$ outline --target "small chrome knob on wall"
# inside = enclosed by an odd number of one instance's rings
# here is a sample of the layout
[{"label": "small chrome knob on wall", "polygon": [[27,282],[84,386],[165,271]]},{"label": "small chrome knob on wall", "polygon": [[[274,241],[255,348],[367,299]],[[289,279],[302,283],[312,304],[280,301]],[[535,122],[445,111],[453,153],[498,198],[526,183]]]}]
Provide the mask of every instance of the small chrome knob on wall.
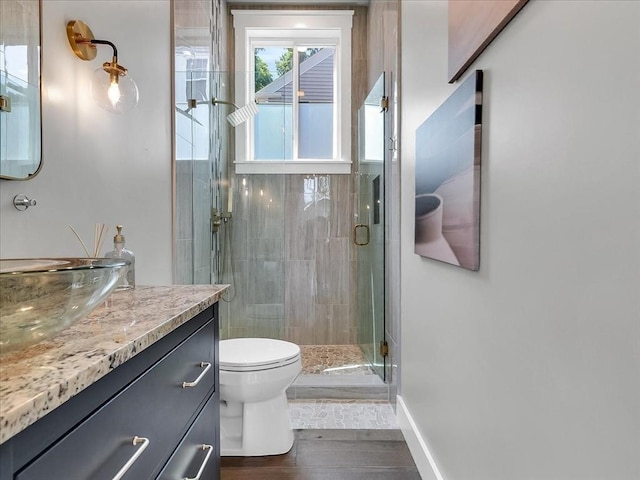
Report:
[{"label": "small chrome knob on wall", "polygon": [[24,194],[19,194],[14,197],[13,202],[14,207],[18,210],[23,211],[27,209],[28,207],[36,205],[36,199],[30,199]]}]

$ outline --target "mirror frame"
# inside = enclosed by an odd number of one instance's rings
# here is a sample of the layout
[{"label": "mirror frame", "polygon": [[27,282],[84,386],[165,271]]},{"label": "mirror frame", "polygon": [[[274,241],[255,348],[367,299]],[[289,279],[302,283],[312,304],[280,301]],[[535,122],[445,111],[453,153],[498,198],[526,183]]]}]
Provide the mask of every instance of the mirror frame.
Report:
[{"label": "mirror frame", "polygon": [[40,143],[39,160],[38,166],[34,172],[25,177],[14,177],[0,174],[0,180],[24,181],[32,179],[39,174],[42,169],[44,161],[42,150],[42,108],[43,104],[42,97],[43,97],[42,90],[42,60],[43,54],[42,37],[42,0],[38,0],[38,38],[39,54],[38,58],[39,66],[38,84],[40,117],[39,128]]}]

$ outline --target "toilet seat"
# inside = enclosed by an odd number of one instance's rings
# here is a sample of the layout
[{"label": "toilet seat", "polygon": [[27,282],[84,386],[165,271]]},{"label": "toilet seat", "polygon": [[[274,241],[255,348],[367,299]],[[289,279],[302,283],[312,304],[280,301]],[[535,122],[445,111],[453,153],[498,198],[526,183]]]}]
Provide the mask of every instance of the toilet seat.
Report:
[{"label": "toilet seat", "polygon": [[219,358],[220,370],[235,372],[244,372],[265,370],[287,366],[300,360],[300,348],[293,343],[280,340],[263,338],[236,338],[219,341]]}]

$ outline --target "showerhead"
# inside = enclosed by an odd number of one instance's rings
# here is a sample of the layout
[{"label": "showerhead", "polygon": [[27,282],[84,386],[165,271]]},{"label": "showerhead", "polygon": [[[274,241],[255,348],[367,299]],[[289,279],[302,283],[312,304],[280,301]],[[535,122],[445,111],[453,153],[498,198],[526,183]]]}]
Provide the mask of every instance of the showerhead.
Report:
[{"label": "showerhead", "polygon": [[239,107],[235,104],[231,102],[217,99],[213,98],[212,101],[213,104],[220,104],[233,106],[236,110],[225,117],[229,123],[234,127],[236,127],[242,123],[248,120],[254,116],[258,113],[258,108],[256,102],[251,102],[243,107]]},{"label": "showerhead", "polygon": [[254,116],[258,113],[258,108],[256,102],[250,102],[250,103],[242,107],[231,113],[226,117],[228,122],[234,127],[236,127],[240,124],[248,120]]},{"label": "showerhead", "polygon": [[[226,120],[234,127],[235,127],[255,116],[258,112],[258,108],[256,103],[252,102],[242,107],[238,107],[235,103],[214,98],[210,101],[214,105],[228,105],[234,107],[235,111],[227,115]],[[187,103],[187,109],[183,110],[175,107],[178,112],[186,116],[201,125],[203,125],[192,116],[189,112],[200,104],[207,103],[202,101],[197,101],[194,99],[189,99]]]}]

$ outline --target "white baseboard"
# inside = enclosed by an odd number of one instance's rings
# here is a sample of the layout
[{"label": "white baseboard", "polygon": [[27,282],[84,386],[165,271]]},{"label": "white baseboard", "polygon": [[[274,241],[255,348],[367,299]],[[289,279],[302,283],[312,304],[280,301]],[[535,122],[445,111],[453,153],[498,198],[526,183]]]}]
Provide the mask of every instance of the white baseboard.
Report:
[{"label": "white baseboard", "polygon": [[398,423],[417,467],[422,480],[444,480],[430,452],[402,398],[399,394],[397,397],[397,417]]}]

